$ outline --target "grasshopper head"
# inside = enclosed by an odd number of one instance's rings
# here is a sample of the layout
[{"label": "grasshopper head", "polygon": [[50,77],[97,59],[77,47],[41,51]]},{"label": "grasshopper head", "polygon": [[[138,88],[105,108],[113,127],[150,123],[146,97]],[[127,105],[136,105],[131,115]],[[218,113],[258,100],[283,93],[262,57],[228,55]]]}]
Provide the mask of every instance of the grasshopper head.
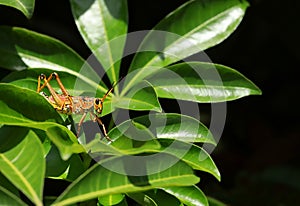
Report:
[{"label": "grasshopper head", "polygon": [[94,109],[97,115],[100,115],[102,112],[103,106],[103,102],[102,98],[95,98],[94,103]]}]

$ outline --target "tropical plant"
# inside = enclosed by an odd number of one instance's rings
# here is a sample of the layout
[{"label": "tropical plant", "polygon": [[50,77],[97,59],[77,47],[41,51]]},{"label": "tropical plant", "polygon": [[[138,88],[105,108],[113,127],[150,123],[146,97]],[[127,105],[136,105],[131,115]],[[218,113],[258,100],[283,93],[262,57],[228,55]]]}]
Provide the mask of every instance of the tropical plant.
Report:
[{"label": "tropical plant", "polygon": [[[150,31],[132,34],[127,34],[128,21],[127,4],[126,0],[90,0],[86,1],[70,0],[73,16],[79,32],[96,59],[101,63],[105,81],[98,75],[102,71],[92,67],[91,61],[86,61],[64,43],[51,37],[21,27],[0,26],[0,67],[8,73],[0,84],[1,95],[0,108],[0,173],[0,201],[2,205],[24,205],[33,203],[35,205],[65,205],[77,203],[100,205],[208,205],[209,200],[197,185],[200,178],[194,174],[197,170],[209,173],[220,181],[220,173],[210,156],[203,146],[207,144],[216,145],[217,143],[209,129],[196,118],[177,112],[170,113],[161,111],[168,109],[160,104],[169,98],[171,102],[188,101],[199,103],[210,103],[231,101],[249,95],[257,95],[262,92],[249,80],[237,71],[223,65],[200,61],[189,61],[185,58],[198,53],[223,41],[236,29],[243,17],[249,3],[239,0],[191,0],[182,5],[163,19]],[[36,92],[38,76],[42,73],[48,75],[53,72],[59,74],[64,85],[71,95],[84,95],[102,97],[109,88],[123,76],[122,80],[104,102],[102,115],[109,130],[108,135],[113,141],[101,140],[97,134],[91,137],[84,133],[77,139],[74,126],[80,117],[61,115],[52,107],[44,97]],[[125,54],[125,44],[136,37],[146,34],[132,60],[129,68],[123,68],[121,63],[122,57],[133,53]],[[23,0],[15,1],[1,0],[0,3],[20,10],[28,19],[33,15],[34,0]],[[129,114],[116,123],[117,112]],[[59,88],[54,80],[50,82],[58,92]]]}]

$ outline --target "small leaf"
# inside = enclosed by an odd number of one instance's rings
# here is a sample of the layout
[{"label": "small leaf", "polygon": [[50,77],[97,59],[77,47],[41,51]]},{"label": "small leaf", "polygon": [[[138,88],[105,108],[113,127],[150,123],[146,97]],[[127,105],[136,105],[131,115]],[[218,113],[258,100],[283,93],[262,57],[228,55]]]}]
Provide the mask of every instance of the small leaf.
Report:
[{"label": "small leaf", "polygon": [[125,96],[115,97],[114,102],[113,102],[115,107],[126,109],[141,111],[146,110],[153,110],[159,112],[161,112],[161,107],[158,101],[157,95],[156,95],[155,91],[149,83],[145,81],[144,81],[139,84],[135,85]]},{"label": "small leaf", "polygon": [[152,76],[148,79],[154,87],[159,97],[177,99],[186,100],[203,103],[220,102],[233,100],[250,95],[257,95],[261,94],[260,89],[248,79],[237,71],[223,65],[201,62],[189,62],[187,63],[182,63],[174,65],[160,71]]},{"label": "small leaf", "polygon": [[190,186],[186,187],[173,187],[163,188],[161,189],[173,195],[178,198],[181,202],[188,206],[209,206],[208,201],[204,193],[196,186]]},{"label": "small leaf", "polygon": [[[24,140],[18,145],[12,149],[4,153],[0,153],[0,169],[3,174],[17,187],[36,205],[42,205],[42,192],[44,181],[45,165],[45,161],[43,157],[44,154],[42,145],[40,141],[34,132],[30,131]],[[34,150],[31,148],[35,148]]]},{"label": "small leaf", "polygon": [[74,18],[78,29],[86,43],[96,57],[101,63],[112,83],[118,80],[120,64],[120,60],[122,56],[126,38],[128,16],[127,11],[127,0],[112,0],[108,1],[104,0],[88,0],[84,1],[78,0],[72,0],[70,1]]},{"label": "small leaf", "polygon": [[170,64],[183,59],[196,53],[200,52],[221,42],[229,36],[236,28],[241,21],[245,13],[248,3],[243,0],[212,0],[208,1],[189,1],[168,15],[160,22],[152,30],[146,37],[140,46],[139,51],[135,56],[130,68],[129,73],[136,72],[131,78],[127,78],[125,84],[122,94],[128,91],[134,84],[138,83],[143,79],[159,70],[163,67]]},{"label": "small leaf", "polygon": [[12,7],[17,9],[21,11],[28,19],[31,18],[31,17],[33,13],[35,4],[35,0],[19,0],[15,1],[7,0],[0,0],[0,4]]},{"label": "small leaf", "polygon": [[[95,197],[116,194],[142,191],[160,187],[192,185],[198,182],[199,178],[193,175],[192,169],[184,163],[177,160],[178,162],[168,169],[162,170],[166,161],[172,161],[173,157],[164,155],[157,159],[149,159],[144,165],[147,170],[156,171],[158,173],[140,177],[138,176],[134,176],[128,177],[125,170],[128,166],[124,158],[111,158],[102,162],[99,162],[92,167],[71,184],[59,198],[56,201],[53,205],[56,206],[70,204],[95,198]],[[118,168],[122,170],[117,173],[106,169],[107,167]]]}]

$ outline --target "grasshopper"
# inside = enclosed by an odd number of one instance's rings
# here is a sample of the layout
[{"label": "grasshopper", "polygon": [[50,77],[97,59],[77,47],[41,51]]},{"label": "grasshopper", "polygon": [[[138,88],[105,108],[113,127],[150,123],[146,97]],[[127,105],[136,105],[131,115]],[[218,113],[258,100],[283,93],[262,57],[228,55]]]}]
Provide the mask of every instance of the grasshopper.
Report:
[{"label": "grasshopper", "polygon": [[[101,115],[103,108],[103,103],[107,96],[111,93],[115,86],[119,81],[113,84],[111,88],[106,92],[102,98],[98,98],[83,96],[71,96],[65,88],[62,83],[60,79],[58,74],[54,72],[48,78],[43,74],[39,75],[38,82],[37,93],[41,93],[46,99],[55,109],[56,111],[60,113],[69,115],[74,114],[81,114],[82,116],[78,124],[77,137],[79,136],[81,127],[85,118],[88,113],[90,114],[90,118],[95,122],[97,121],[100,126],[101,124],[106,140],[113,141],[108,137],[106,127],[101,120],[99,116]],[[55,78],[63,94],[58,94],[49,83],[53,78]],[[44,87],[47,87],[51,95],[47,96],[44,92],[41,92]],[[45,82],[41,85],[42,80]]]}]

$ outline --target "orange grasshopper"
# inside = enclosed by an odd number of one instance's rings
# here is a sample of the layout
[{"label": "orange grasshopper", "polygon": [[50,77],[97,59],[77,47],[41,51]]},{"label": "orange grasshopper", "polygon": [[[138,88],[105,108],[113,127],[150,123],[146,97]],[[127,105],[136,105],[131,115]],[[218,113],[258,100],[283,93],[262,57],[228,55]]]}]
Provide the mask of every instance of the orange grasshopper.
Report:
[{"label": "orange grasshopper", "polygon": [[[40,93],[44,87],[47,87],[51,95],[47,96],[45,93],[41,93],[53,107],[60,113],[69,115],[74,114],[83,114],[78,124],[77,137],[79,136],[81,127],[86,116],[89,113],[92,120],[95,122],[97,121],[102,127],[105,137],[107,140],[111,141],[107,134],[105,126],[101,120],[99,116],[101,115],[103,108],[103,103],[107,96],[111,93],[115,86],[119,81],[113,84],[111,89],[108,90],[102,98],[97,98],[82,96],[71,96],[67,91],[63,85],[57,73],[53,72],[48,78],[43,74],[39,75],[38,82],[37,93]],[[52,87],[49,82],[54,78],[55,78],[63,94],[58,94]],[[44,82],[41,86],[41,80],[44,80]]]}]

